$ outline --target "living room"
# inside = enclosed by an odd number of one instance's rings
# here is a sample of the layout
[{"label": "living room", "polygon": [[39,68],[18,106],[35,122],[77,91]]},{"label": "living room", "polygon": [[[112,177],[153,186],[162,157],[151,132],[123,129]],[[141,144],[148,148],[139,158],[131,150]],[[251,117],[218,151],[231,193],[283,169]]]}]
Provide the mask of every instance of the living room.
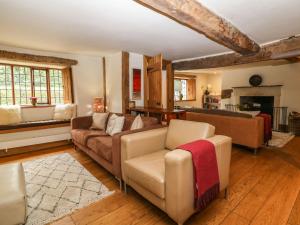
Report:
[{"label": "living room", "polygon": [[0,5],[0,225],[27,224],[25,225],[125,224],[276,224],[299,225],[300,183],[299,137],[300,131],[299,79],[300,63],[300,28],[294,21],[299,20],[299,2],[259,1],[157,0],[68,1],[4,0]]}]

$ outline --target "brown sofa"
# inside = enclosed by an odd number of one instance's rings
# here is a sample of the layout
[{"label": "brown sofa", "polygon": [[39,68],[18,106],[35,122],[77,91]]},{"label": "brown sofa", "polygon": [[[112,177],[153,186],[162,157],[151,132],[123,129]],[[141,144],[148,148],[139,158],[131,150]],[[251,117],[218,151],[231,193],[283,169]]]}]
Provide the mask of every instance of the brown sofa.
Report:
[{"label": "brown sofa", "polygon": [[186,117],[187,120],[205,122],[215,126],[217,135],[224,135],[228,136],[232,138],[232,142],[235,144],[246,146],[255,150],[255,154],[257,149],[261,147],[264,143],[264,123],[263,118],[259,117],[255,117],[253,118],[245,115],[239,115],[242,113],[235,113],[233,112],[222,114],[222,112],[216,113],[217,112],[211,113],[213,110],[205,112],[187,112]]},{"label": "brown sofa", "polygon": [[[127,114],[125,116],[125,121],[123,131],[119,133],[112,136],[107,135],[104,130],[94,130],[90,129],[92,122],[92,116],[79,117],[72,119],[71,123],[72,129],[71,133],[73,142],[76,148],[80,149],[86,153],[97,162],[106,169],[114,175],[115,175],[118,180],[121,181],[121,164],[120,160],[121,156],[120,150],[121,138],[124,135],[162,127],[158,122],[157,118],[149,117],[142,117],[143,122],[144,126],[142,129],[130,130],[131,125],[135,117]],[[108,115],[111,116],[112,114]]]}]

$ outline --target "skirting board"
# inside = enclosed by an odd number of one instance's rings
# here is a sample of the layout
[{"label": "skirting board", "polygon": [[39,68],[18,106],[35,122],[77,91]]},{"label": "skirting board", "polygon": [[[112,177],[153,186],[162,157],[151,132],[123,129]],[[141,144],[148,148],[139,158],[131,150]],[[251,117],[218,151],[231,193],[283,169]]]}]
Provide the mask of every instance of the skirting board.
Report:
[{"label": "skirting board", "polygon": [[70,140],[71,138],[71,137],[70,133],[64,133],[66,134],[49,135],[51,136],[38,137],[25,139],[10,141],[4,142],[0,142],[0,151],[8,151],[10,150],[8,149],[21,147],[34,145],[47,143],[61,141],[66,140]]}]

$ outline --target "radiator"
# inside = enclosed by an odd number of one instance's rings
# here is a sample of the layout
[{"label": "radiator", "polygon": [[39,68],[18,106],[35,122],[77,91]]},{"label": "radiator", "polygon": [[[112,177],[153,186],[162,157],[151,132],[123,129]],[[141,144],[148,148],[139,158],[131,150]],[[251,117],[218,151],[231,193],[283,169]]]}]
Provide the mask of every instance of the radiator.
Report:
[{"label": "radiator", "polygon": [[70,140],[71,138],[71,137],[70,133],[65,133],[61,134],[58,134],[46,136],[36,137],[21,139],[17,140],[5,141],[0,142],[0,150],[5,151],[9,151],[10,147],[11,148],[23,147],[32,145],[48,143],[53,142],[66,140]]}]

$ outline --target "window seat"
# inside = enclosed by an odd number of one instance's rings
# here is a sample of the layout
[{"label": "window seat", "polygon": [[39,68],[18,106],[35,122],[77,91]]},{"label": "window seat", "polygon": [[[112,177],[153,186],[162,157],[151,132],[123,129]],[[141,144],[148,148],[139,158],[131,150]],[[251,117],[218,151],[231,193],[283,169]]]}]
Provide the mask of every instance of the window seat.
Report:
[{"label": "window seat", "polygon": [[[21,122],[17,121],[16,124],[6,125],[0,125],[0,157],[8,155],[21,153],[30,151],[34,149],[38,150],[46,148],[50,146],[56,146],[68,143],[71,138],[71,120],[64,120],[65,115],[72,113],[72,118],[76,117],[76,105],[70,105],[72,106],[64,107],[60,106],[57,110],[56,107],[21,107]],[[72,107],[72,112],[70,112],[68,107]],[[52,118],[58,118],[55,120]]]},{"label": "window seat", "polygon": [[11,133],[27,131],[34,130],[51,128],[67,126],[70,126],[70,120],[44,120],[46,121],[42,121],[24,122],[16,124],[8,125],[0,125],[0,134],[7,133]]}]

